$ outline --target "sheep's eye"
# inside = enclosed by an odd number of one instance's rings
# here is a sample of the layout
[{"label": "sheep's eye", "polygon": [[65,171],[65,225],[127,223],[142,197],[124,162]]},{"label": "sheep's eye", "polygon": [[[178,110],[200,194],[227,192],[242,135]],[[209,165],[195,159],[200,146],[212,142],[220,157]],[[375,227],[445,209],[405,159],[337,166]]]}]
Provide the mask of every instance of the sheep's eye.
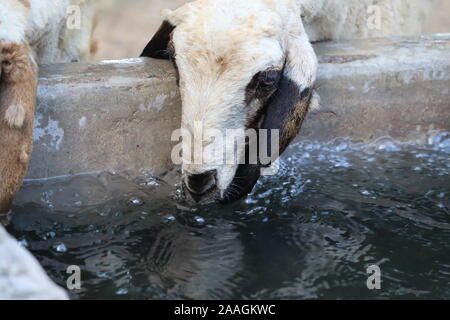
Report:
[{"label": "sheep's eye", "polygon": [[252,100],[253,98],[266,99],[275,92],[277,85],[281,78],[282,70],[272,68],[258,73],[254,75],[252,79],[246,88],[246,101],[248,102]]},{"label": "sheep's eye", "polygon": [[11,62],[7,60],[3,60],[5,61],[2,61],[2,65],[7,67],[11,65]]},{"label": "sheep's eye", "polygon": [[274,90],[280,78],[281,72],[277,70],[269,70],[267,71],[261,72],[259,76],[258,88],[263,91],[269,91]]}]

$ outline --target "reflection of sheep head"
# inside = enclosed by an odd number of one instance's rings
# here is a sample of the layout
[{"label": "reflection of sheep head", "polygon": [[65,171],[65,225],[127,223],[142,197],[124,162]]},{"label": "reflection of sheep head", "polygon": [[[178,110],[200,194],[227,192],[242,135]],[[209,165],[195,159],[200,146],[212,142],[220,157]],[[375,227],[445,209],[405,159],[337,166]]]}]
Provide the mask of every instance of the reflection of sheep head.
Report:
[{"label": "reflection of sheep head", "polygon": [[[244,133],[248,129],[279,130],[279,151],[258,144],[261,140],[268,140],[265,145],[271,145],[271,134],[266,138],[260,137],[257,144],[274,158],[281,154],[297,134],[309,109],[318,103],[313,89],[318,61],[310,43],[309,31],[313,40],[364,37],[406,32],[409,28],[417,32],[424,21],[423,6],[419,4],[425,1],[293,0],[268,1],[268,0],[241,1],[241,0],[195,0],[166,15],[166,19],[159,30],[143,51],[142,56],[172,60],[178,72],[178,81],[182,98],[182,129],[195,138],[191,146],[203,146],[200,162],[190,156],[182,160],[183,184],[196,201],[215,197],[218,201],[232,201],[249,194],[260,175],[261,162],[250,164],[247,158],[250,148],[242,144],[236,148],[234,143],[226,143],[224,147],[219,139],[211,139],[203,134],[197,134],[199,128],[204,132],[215,130],[226,136],[226,131],[234,128]],[[381,24],[380,29],[371,29],[367,22],[369,5],[378,4]],[[231,163],[223,160],[230,153],[237,154],[237,162]],[[191,154],[193,152],[183,145],[183,154]],[[393,13],[397,18],[391,19]]]},{"label": "reflection of sheep head", "polygon": [[[213,223],[214,227],[196,230],[194,236],[185,228],[168,228],[160,230],[145,261],[149,280],[157,297],[176,299],[233,299],[245,297],[260,299],[282,299],[319,298],[317,293],[326,283],[326,278],[341,272],[351,272],[346,264],[355,262],[368,252],[364,242],[365,237],[345,219],[342,223],[347,225],[347,229],[305,222],[300,219],[285,220],[275,228],[269,227],[257,229],[257,238],[245,239],[240,228],[226,220],[219,219]],[[352,228],[352,239],[347,238],[344,232]],[[330,246],[330,242],[340,243],[340,246]],[[269,244],[266,239],[271,239]]]},{"label": "reflection of sheep head", "polygon": [[[90,10],[89,1],[81,0],[62,1],[58,2],[47,0],[1,0],[0,5],[0,149],[0,214],[8,211],[13,198],[22,183],[29,162],[32,146],[32,137],[37,81],[37,67],[35,59],[39,62],[61,62],[76,61],[89,55],[92,10]],[[69,5],[77,5],[74,15],[74,19],[79,19],[80,29],[71,30],[66,23],[70,14]]]},{"label": "reflection of sheep head", "polygon": [[232,224],[226,221],[217,221],[214,227],[197,230],[198,235],[192,236],[186,229],[182,230],[176,229],[161,231],[153,244],[148,256],[149,278],[150,282],[166,293],[169,298],[209,299],[232,298],[233,291],[237,289],[236,275],[242,269],[243,247],[239,237],[239,233]]}]

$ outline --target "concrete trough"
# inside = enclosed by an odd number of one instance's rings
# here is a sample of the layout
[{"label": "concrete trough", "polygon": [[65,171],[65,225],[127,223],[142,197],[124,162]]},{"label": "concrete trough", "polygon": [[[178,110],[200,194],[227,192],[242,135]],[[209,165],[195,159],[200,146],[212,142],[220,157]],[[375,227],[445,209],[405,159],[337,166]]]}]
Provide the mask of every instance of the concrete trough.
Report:
[{"label": "concrete trough", "polygon": [[[172,146],[171,133],[180,126],[180,98],[176,85],[175,72],[169,62],[149,59],[131,59],[127,60],[41,66],[34,140],[34,149],[28,178],[43,178],[104,170],[119,171],[135,177],[144,170],[157,175],[171,169],[173,165],[170,157]],[[436,34],[414,38],[373,39],[342,42],[323,42],[315,45],[320,63],[317,86],[322,99],[322,111],[313,113],[308,116],[299,138],[322,141],[342,137],[365,141],[370,141],[382,136],[389,136],[402,140],[421,139],[429,130],[450,130],[450,34]]]}]

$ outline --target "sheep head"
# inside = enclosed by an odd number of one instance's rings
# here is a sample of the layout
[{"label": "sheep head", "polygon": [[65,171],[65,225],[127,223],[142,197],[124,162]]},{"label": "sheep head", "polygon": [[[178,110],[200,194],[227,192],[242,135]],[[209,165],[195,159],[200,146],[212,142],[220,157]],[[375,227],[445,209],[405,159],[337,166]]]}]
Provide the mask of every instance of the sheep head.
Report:
[{"label": "sheep head", "polygon": [[[200,201],[207,198],[225,202],[237,200],[250,192],[261,175],[261,169],[267,166],[281,154],[297,134],[314,96],[313,89],[318,61],[301,22],[301,10],[296,1],[242,0],[215,1],[211,0],[199,0],[187,4],[175,11],[167,13],[165,21],[144,50],[141,56],[172,60],[178,72],[178,81],[182,102],[182,121],[181,128],[191,139],[187,145],[183,140],[182,155],[183,184],[195,200]],[[269,157],[269,162],[262,162],[260,155],[263,150]],[[238,137],[243,143],[235,143],[236,139],[230,139],[230,134]],[[280,138],[275,148],[272,143],[274,136]],[[256,137],[248,132],[249,128],[256,130]],[[224,138],[218,139],[218,132]],[[201,155],[197,158],[199,147]]]}]

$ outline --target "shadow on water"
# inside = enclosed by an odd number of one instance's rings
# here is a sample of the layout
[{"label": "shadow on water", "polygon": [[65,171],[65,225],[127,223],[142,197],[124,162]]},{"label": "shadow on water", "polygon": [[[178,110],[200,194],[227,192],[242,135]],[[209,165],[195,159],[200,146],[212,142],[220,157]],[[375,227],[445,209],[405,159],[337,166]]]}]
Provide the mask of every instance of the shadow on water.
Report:
[{"label": "shadow on water", "polygon": [[[450,134],[441,133],[430,138],[426,146],[399,144],[384,138],[369,146],[340,140],[328,144],[300,143],[291,147],[282,162],[278,177],[264,177],[245,201],[225,206],[191,207],[178,200],[177,189],[162,181],[146,176],[134,182],[113,173],[102,173],[41,181],[28,181],[18,196],[8,231],[33,253],[56,282],[65,287],[68,265],[79,265],[82,271],[82,289],[71,293],[73,298],[90,299],[104,298],[123,299],[290,299],[323,298],[331,299],[450,298],[450,182],[449,175]],[[367,267],[374,264],[379,265],[382,273],[382,289],[373,291],[367,288]]]}]

